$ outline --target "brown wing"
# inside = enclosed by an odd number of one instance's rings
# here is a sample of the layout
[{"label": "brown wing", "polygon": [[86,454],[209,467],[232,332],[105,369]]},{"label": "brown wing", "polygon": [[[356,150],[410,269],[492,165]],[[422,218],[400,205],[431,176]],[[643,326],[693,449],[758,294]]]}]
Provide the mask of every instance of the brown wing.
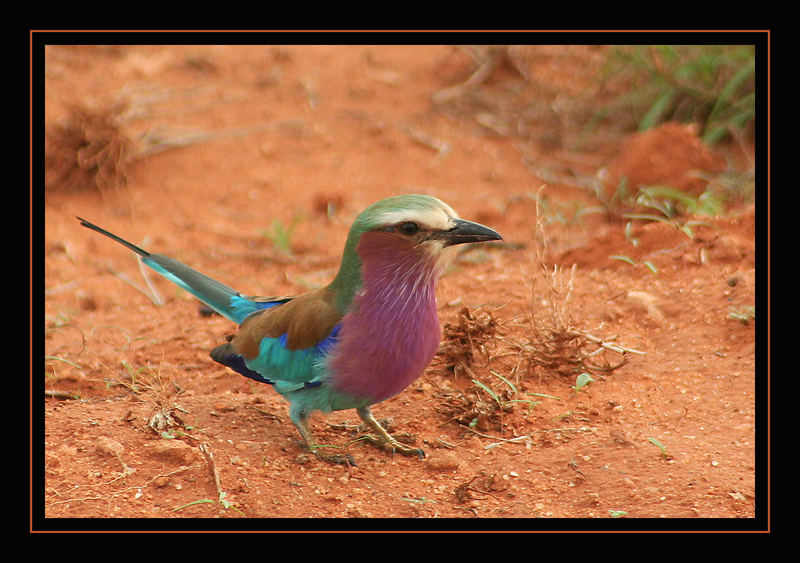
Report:
[{"label": "brown wing", "polygon": [[326,288],[321,288],[293,298],[281,305],[253,314],[244,320],[237,334],[230,343],[234,351],[249,359],[255,358],[259,353],[259,346],[263,338],[275,338],[287,334],[286,349],[297,350],[313,347],[329,335],[337,323],[342,319],[342,315],[334,304],[334,293]]}]

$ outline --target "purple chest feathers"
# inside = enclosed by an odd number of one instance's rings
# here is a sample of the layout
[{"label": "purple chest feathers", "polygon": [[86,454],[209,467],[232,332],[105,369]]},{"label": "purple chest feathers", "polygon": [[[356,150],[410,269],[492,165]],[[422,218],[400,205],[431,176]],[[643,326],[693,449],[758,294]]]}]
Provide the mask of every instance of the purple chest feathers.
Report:
[{"label": "purple chest feathers", "polygon": [[328,364],[331,375],[330,383],[337,390],[375,403],[398,394],[421,375],[437,351],[441,335],[441,330],[436,308],[435,287],[438,274],[435,257],[401,239],[388,233],[375,231],[364,234],[358,246],[358,252],[362,259],[362,286],[355,296],[349,311],[344,317],[339,335],[340,341]]}]

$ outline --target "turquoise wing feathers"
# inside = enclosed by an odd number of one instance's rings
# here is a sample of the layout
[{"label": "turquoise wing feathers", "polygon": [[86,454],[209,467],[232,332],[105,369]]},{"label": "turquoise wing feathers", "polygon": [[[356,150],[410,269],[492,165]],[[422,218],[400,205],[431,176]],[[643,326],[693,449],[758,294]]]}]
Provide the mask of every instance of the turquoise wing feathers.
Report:
[{"label": "turquoise wing feathers", "polygon": [[287,334],[272,338],[268,337],[260,339],[258,355],[251,359],[247,359],[229,344],[224,344],[215,348],[211,353],[212,359],[249,378],[262,383],[272,384],[278,392],[283,394],[305,388],[318,386],[324,381],[327,375],[325,359],[337,342],[341,324],[337,324],[326,338],[310,347],[293,351],[287,347]]}]

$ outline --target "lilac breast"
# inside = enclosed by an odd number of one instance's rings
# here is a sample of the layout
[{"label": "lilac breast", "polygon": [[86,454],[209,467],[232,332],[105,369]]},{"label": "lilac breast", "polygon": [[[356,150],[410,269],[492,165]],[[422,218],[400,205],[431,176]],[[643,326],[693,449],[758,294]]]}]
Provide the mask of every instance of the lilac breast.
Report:
[{"label": "lilac breast", "polygon": [[342,322],[337,349],[329,358],[330,384],[335,390],[375,403],[386,399],[399,393],[422,374],[438,349],[441,333],[436,307],[435,290],[437,275],[435,260],[407,241],[389,233],[369,232],[363,235],[357,249],[362,259],[362,286]]}]

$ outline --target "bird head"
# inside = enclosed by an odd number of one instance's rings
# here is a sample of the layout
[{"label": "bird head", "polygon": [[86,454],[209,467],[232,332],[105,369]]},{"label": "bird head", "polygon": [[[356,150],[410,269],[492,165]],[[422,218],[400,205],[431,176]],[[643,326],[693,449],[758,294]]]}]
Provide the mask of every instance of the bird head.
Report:
[{"label": "bird head", "polygon": [[341,267],[334,284],[353,289],[360,283],[362,261],[377,255],[388,257],[413,255],[433,265],[437,271],[441,271],[453,255],[452,249],[455,245],[503,239],[496,231],[477,223],[461,219],[449,205],[432,196],[416,194],[406,194],[387,198],[370,205],[355,220],[348,236]]},{"label": "bird head", "polygon": [[423,245],[427,252],[436,253],[449,246],[466,243],[500,240],[501,236],[493,230],[477,223],[460,219],[454,210],[444,202],[431,196],[415,194],[408,194],[384,199],[368,207],[357,219],[354,226],[363,232],[372,231],[386,232],[407,240],[413,245]]},{"label": "bird head", "polygon": [[422,258],[433,258],[442,267],[447,264],[453,253],[449,250],[452,246],[461,244],[497,240],[502,238],[496,231],[477,223],[460,219],[457,214],[449,205],[431,195],[409,194],[386,198],[373,204],[362,212],[356,220],[350,232],[356,232],[361,242],[366,238],[370,238],[372,248],[379,246],[395,249],[409,249],[417,253]]}]

